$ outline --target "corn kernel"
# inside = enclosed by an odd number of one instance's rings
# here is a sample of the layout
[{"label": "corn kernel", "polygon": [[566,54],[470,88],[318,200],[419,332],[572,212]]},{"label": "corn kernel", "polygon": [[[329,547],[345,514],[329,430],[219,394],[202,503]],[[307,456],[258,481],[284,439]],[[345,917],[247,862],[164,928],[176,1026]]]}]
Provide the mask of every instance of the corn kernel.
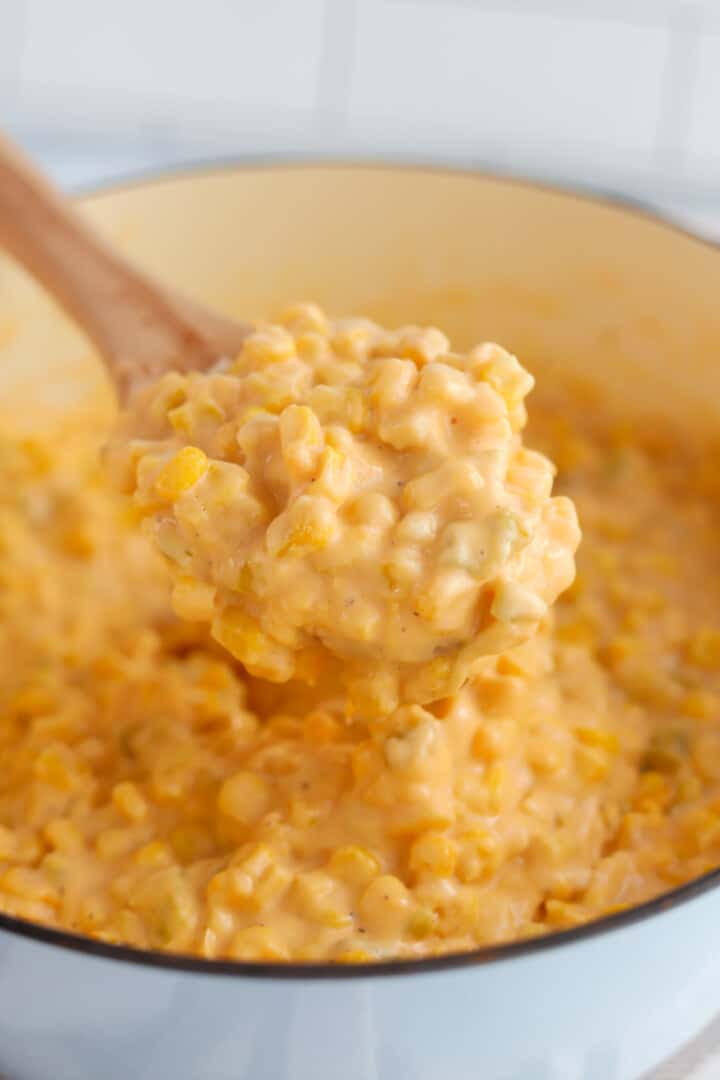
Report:
[{"label": "corn kernel", "polygon": [[336,742],[341,738],[343,730],[337,719],[327,712],[316,710],[305,716],[303,728],[303,737],[310,745],[321,746]]},{"label": "corn kernel", "polygon": [[267,636],[261,629],[258,623],[239,609],[230,609],[215,616],[211,625],[211,636],[222,645],[248,668],[251,673],[274,682],[283,682],[292,677],[295,667],[294,659],[290,651]]},{"label": "corn kernel", "polygon": [[341,929],[351,925],[352,921],[347,902],[338,883],[330,876],[320,871],[311,871],[297,876],[292,887],[293,896],[301,912],[308,918],[332,929]]},{"label": "corn kernel", "polygon": [[241,365],[241,370],[248,370],[253,368],[281,362],[292,358],[295,353],[295,347],[292,335],[282,327],[276,326],[266,326],[248,335],[243,344],[236,366]]},{"label": "corn kernel", "polygon": [[430,909],[426,908],[418,908],[410,915],[407,926],[407,932],[409,936],[418,941],[423,941],[437,932],[438,918],[436,913]]},{"label": "corn kernel", "polygon": [[358,903],[358,910],[365,926],[370,930],[380,936],[397,936],[404,930],[410,911],[410,899],[408,891],[400,879],[392,875],[382,875],[373,880],[364,891]]},{"label": "corn kernel", "polygon": [[101,859],[115,859],[126,855],[133,851],[138,845],[138,835],[135,829],[127,827],[120,827],[105,830],[98,835],[95,841],[95,849]]},{"label": "corn kernel", "polygon": [[12,867],[0,876],[0,889],[18,897],[32,901],[37,901],[53,906],[59,905],[60,899],[58,888],[42,870],[23,867]]},{"label": "corn kernel", "polygon": [[447,837],[440,833],[425,833],[417,838],[412,845],[409,858],[409,866],[412,873],[417,877],[427,874],[442,878],[449,877],[453,874],[457,859],[457,848]]},{"label": "corn kernel", "polygon": [[267,783],[260,777],[253,773],[241,770],[223,783],[218,796],[218,808],[220,812],[239,824],[249,826],[258,821],[268,810],[271,797]]},{"label": "corn kernel", "polygon": [[140,822],[147,816],[147,803],[137,786],[131,782],[122,782],[114,786],[112,793],[112,799],[115,806],[123,816],[132,822]]},{"label": "corn kernel", "polygon": [[304,475],[308,474],[315,468],[325,442],[323,431],[317,417],[308,406],[290,405],[281,414],[279,418],[280,439],[283,456],[290,469]]},{"label": "corn kernel", "polygon": [[330,860],[329,867],[331,872],[350,884],[356,886],[365,885],[380,873],[381,866],[377,857],[368,849],[355,845],[348,845],[335,850]]},{"label": "corn kernel", "polygon": [[611,731],[595,727],[582,726],[575,729],[575,733],[582,743],[588,746],[599,747],[611,753],[615,753],[619,748],[619,740],[617,735]]},{"label": "corn kernel", "polygon": [[340,951],[333,959],[338,963],[349,964],[360,964],[372,962],[375,958],[371,953],[366,950],[357,948]]},{"label": "corn kernel", "polygon": [[266,542],[269,553],[278,557],[289,555],[295,556],[324,549],[338,536],[339,526],[334,507],[326,498],[306,495],[301,495],[292,504],[289,509],[278,515],[267,530]]},{"label": "corn kernel", "polygon": [[294,333],[314,332],[323,335],[327,334],[329,330],[329,322],[323,311],[318,305],[313,303],[301,302],[290,306],[283,310],[278,321]]},{"label": "corn kernel", "polygon": [[208,459],[202,450],[193,446],[187,446],[182,448],[160,473],[155,482],[155,490],[160,497],[173,501],[196,484],[208,470]]},{"label": "corn kernel", "polygon": [[705,720],[720,716],[720,695],[711,692],[700,690],[694,690],[687,693],[682,702],[681,708],[684,714],[696,719]]},{"label": "corn kernel", "polygon": [[[48,823],[43,831],[43,835],[47,843],[56,850],[69,854],[80,852],[84,847],[84,840],[80,831],[74,823],[67,819],[57,819]],[[2,858],[2,838],[0,834],[0,858]]]},{"label": "corn kernel", "polygon": [[687,655],[690,662],[701,668],[709,670],[717,669],[720,664],[720,630],[710,626],[703,626],[696,631],[687,643]]},{"label": "corn kernel", "polygon": [[216,589],[212,585],[181,576],[174,584],[172,594],[172,603],[173,609],[178,616],[189,621],[209,622],[213,618]]},{"label": "corn kernel", "polygon": [[227,954],[231,959],[251,961],[288,961],[290,957],[288,950],[268,927],[258,925],[243,928],[234,935],[227,949]]}]

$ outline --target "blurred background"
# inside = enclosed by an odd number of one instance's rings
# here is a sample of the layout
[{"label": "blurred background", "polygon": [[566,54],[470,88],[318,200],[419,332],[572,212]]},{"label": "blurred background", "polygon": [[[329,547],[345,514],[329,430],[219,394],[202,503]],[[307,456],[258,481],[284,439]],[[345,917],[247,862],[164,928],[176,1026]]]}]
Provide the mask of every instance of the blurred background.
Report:
[{"label": "blurred background", "polygon": [[625,193],[656,205],[720,238],[720,0],[126,0],[118,5],[92,0],[0,0],[0,121],[65,185],[77,188],[157,167],[221,159],[344,156],[458,164]]}]

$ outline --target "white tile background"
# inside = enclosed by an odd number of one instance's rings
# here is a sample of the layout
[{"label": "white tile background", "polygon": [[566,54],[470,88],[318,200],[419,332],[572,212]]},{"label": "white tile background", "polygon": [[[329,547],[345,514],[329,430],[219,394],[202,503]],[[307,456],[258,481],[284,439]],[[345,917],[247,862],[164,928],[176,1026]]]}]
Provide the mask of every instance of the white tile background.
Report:
[{"label": "white tile background", "polygon": [[720,0],[123,0],[0,0],[0,119],[67,184],[84,183],[158,165],[225,156],[346,155],[442,160],[629,192],[689,213],[720,230]]}]

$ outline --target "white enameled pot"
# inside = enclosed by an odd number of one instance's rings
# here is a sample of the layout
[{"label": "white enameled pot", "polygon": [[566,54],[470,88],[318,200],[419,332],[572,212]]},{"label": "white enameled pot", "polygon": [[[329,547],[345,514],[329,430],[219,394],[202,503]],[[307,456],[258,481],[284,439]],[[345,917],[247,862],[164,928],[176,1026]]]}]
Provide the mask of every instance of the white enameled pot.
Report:
[{"label": "white enameled pot", "polygon": [[[548,938],[419,963],[346,968],[225,964],[131,952],[0,917],[0,1075],[11,1080],[559,1080],[635,1080],[698,1033],[720,1008],[720,871],[641,908]],[[95,220],[129,253],[185,290],[229,312],[255,318],[295,299],[315,299],[335,313],[366,313],[388,323],[428,322],[443,326],[461,347],[486,339],[500,340],[545,377],[569,368],[602,380],[611,393],[670,411],[687,424],[712,423],[720,390],[720,251],[638,211],[525,184],[439,170],[303,165],[222,169],[135,184],[84,200]],[[91,348],[18,270],[0,259],[0,426],[55,437],[69,420],[102,428],[111,412],[111,394]]]}]

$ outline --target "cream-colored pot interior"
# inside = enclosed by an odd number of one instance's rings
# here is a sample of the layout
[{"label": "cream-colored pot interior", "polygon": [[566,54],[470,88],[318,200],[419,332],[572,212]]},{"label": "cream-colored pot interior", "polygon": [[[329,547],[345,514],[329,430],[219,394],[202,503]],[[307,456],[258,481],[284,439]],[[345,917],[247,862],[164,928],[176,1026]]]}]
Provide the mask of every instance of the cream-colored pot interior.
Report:
[{"label": "cream-colored pot interior", "polygon": [[[590,374],[632,402],[708,416],[720,388],[720,254],[709,246],[635,212],[531,186],[471,175],[419,169],[297,166],[229,169],[154,181],[85,198],[82,203],[101,229],[133,258],[179,288],[230,313],[252,318],[268,315],[291,300],[312,298],[335,314],[367,314],[390,324],[417,322],[438,324],[461,346],[493,338],[518,353],[525,364],[550,378],[554,366]],[[0,259],[0,422],[5,427],[45,431],[80,406],[84,417],[106,416],[112,398],[91,347],[25,277]]]}]

